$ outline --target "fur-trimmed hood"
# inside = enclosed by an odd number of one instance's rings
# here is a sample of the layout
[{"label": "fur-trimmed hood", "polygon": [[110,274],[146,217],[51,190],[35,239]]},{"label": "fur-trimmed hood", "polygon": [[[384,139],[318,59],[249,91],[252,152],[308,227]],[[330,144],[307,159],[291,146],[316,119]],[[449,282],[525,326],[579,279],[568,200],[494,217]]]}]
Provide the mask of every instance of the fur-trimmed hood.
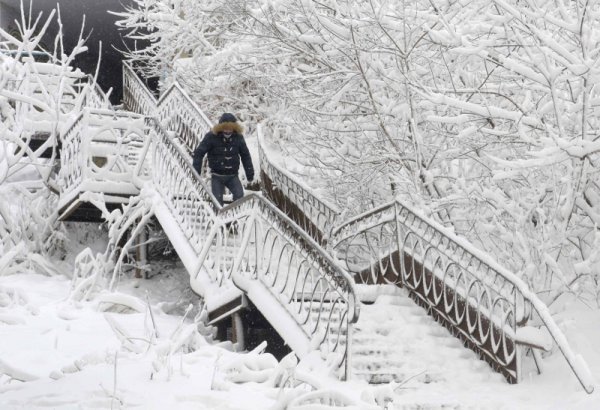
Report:
[{"label": "fur-trimmed hood", "polygon": [[213,133],[217,134],[227,129],[229,129],[233,131],[238,134],[242,135],[243,133],[243,129],[242,125],[237,122],[223,122],[213,126],[212,131]]}]

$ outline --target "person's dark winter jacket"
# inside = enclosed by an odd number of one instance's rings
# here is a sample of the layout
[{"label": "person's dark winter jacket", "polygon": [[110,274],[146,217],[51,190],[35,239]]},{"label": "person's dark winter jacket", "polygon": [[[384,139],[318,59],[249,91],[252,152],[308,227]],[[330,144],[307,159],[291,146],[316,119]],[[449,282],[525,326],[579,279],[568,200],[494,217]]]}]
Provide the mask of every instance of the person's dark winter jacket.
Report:
[{"label": "person's dark winter jacket", "polygon": [[[250,154],[242,134],[243,130],[241,126],[233,115],[226,113],[221,116],[219,123],[213,127],[213,129],[206,134],[200,144],[195,150],[193,154],[193,165],[197,172],[201,173],[202,160],[206,154],[208,158],[208,163],[212,174],[223,175],[237,175],[241,159],[248,182],[254,180],[254,171]],[[224,131],[233,131],[228,137]]]}]

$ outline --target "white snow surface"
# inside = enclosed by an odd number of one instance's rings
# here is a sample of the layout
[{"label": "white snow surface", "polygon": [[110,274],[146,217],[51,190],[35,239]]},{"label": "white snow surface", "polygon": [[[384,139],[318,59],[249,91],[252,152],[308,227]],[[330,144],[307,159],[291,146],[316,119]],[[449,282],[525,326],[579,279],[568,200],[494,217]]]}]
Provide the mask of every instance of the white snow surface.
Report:
[{"label": "white snow surface", "polygon": [[[396,319],[399,310],[394,298],[403,296],[389,287],[378,289],[381,296],[371,295],[375,303],[364,309],[359,324],[362,335],[387,327],[398,347],[389,358],[391,364],[403,364],[408,379],[398,384],[370,385],[358,379],[341,383],[329,376],[308,357],[296,365],[288,359],[278,363],[271,355],[258,352],[233,352],[229,343],[217,343],[200,336],[186,306],[198,304],[198,298],[189,290],[189,276],[180,262],[152,261],[153,276],[144,280],[122,277],[114,294],[104,294],[90,302],[73,302],[68,300],[71,287],[70,252],[76,252],[89,243],[100,249],[102,232],[95,225],[75,224],[68,229],[72,243],[64,261],[56,261],[65,274],[51,277],[33,273],[0,276],[0,409],[85,409],[89,408],[194,409],[378,409],[600,409],[600,395],[597,390],[591,395],[585,394],[558,351],[544,359],[544,374],[536,375],[530,358],[523,363],[529,374],[521,384],[511,385],[488,367],[416,306],[406,306],[407,299],[400,303],[409,314]],[[600,379],[600,313],[566,297],[561,304],[555,306],[554,317],[574,349],[582,355],[596,379]],[[280,389],[275,381],[287,372],[296,374],[298,379],[310,379],[317,390],[310,393],[303,387]],[[310,404],[316,397],[328,397],[340,406]],[[436,377],[424,377],[425,372]]]}]

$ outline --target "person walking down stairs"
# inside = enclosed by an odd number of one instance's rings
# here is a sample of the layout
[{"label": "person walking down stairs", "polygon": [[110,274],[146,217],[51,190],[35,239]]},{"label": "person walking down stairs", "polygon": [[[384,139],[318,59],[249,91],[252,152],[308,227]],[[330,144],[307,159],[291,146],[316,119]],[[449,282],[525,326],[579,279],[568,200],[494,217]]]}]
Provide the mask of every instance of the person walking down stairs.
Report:
[{"label": "person walking down stairs", "polygon": [[243,136],[243,128],[232,113],[224,113],[220,118],[218,123],[205,136],[193,154],[193,166],[200,175],[204,156],[207,155],[208,163],[211,173],[211,189],[213,194],[222,206],[225,187],[229,189],[233,196],[233,201],[242,197],[244,193],[242,185],[238,176],[240,158],[249,184],[254,180],[254,170],[250,153]]}]

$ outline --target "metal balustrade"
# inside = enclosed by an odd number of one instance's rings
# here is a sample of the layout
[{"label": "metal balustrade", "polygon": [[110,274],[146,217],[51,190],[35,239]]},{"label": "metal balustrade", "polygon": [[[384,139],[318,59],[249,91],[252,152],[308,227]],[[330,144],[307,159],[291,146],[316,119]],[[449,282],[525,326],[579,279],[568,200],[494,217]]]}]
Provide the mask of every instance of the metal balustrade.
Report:
[{"label": "metal balustrade", "polygon": [[[61,97],[60,108],[62,112],[67,112],[74,107],[81,108],[112,109],[108,96],[97,83],[94,77],[90,75],[84,75],[77,71],[71,71],[65,72],[62,70],[55,72],[43,70],[44,65],[35,67],[31,67],[31,63],[23,64],[29,73],[35,75],[35,80],[30,82],[28,85],[31,89],[26,91],[21,89],[27,76],[20,79],[11,79],[6,82],[6,89],[15,92],[38,93],[47,92],[51,94],[60,92]],[[21,51],[12,53],[17,56],[23,54],[22,56],[30,55],[35,58],[45,57],[52,58],[49,54],[42,52]],[[44,63],[48,67],[52,67],[54,64],[48,61]]]},{"label": "metal balustrade", "polygon": [[57,182],[60,189],[59,209],[61,209],[70,204],[77,195],[84,191],[99,192],[110,195],[127,196],[139,193],[139,187],[150,175],[149,163],[142,160],[148,143],[144,123],[142,116],[132,113],[118,112],[85,108],[61,137],[61,164],[58,174]]},{"label": "metal balustrade", "polygon": [[154,140],[152,176],[154,184],[195,251],[199,257],[199,262],[214,283],[221,287],[228,287],[233,284],[245,291],[247,280],[260,281],[277,301],[302,328],[306,336],[346,374],[349,361],[348,352],[351,345],[351,326],[358,318],[359,309],[353,282],[349,275],[337,266],[322,248],[284,214],[260,195],[251,194],[222,209],[193,168],[186,152],[176,144],[156,120],[147,119],[152,124],[151,135]]},{"label": "metal balustrade", "polygon": [[212,128],[212,123],[203,112],[176,81],[157,100],[129,64],[124,63],[123,75],[124,81],[124,103],[128,109],[141,114],[157,117],[163,127],[167,130],[175,132],[177,137],[190,154],[198,146],[202,138]]},{"label": "metal balustrade", "polygon": [[58,174],[57,182],[61,192],[64,194],[72,191],[81,184],[83,177],[83,168],[80,164],[84,163],[84,152],[82,148],[82,131],[84,114],[82,112],[77,118],[62,137],[62,144],[60,156],[61,165]]},{"label": "metal balustrade", "polygon": [[543,303],[528,288],[520,279],[495,263],[485,254],[479,251],[465,240],[450,233],[443,227],[424,217],[399,200],[350,219],[332,231],[332,249],[341,261],[343,267],[356,276],[356,280],[363,283],[391,283],[406,287],[415,301],[430,311],[433,316],[506,377],[511,382],[518,382],[521,377],[522,346],[518,336],[518,330],[529,322],[535,320],[543,325],[559,348],[578,379],[589,394],[593,391],[593,384],[577,364],[577,360]]},{"label": "metal balustrade", "polygon": [[265,150],[264,132],[260,126],[258,130],[260,173],[261,171],[261,189],[266,197],[307,232],[314,239],[321,245],[326,245],[331,229],[338,223],[340,212],[336,207],[317,197],[308,187],[304,186],[288,172],[270,160]]},{"label": "metal balustrade", "polygon": [[202,138],[212,127],[211,122],[197,105],[193,101],[176,81],[160,98],[157,105],[157,115],[165,129],[176,132],[177,137],[190,153],[198,146]]},{"label": "metal balustrade", "polygon": [[154,116],[157,108],[157,100],[150,90],[146,86],[128,63],[124,62],[123,65],[123,102],[126,109],[147,116]]},{"label": "metal balustrade", "polygon": [[[166,130],[175,132],[178,139],[186,148],[189,154],[197,147],[205,133],[211,129],[211,122],[180,85],[176,82],[168,88],[158,100],[152,94],[130,65],[125,62],[123,71],[124,93],[124,100],[125,106],[133,111],[150,116],[155,115],[159,118],[161,124]],[[280,209],[307,232],[321,245],[325,245],[331,229],[336,223],[339,218],[339,211],[332,205],[322,200],[313,194],[311,190],[301,184],[287,172],[268,159],[264,149],[264,139],[262,130],[259,126],[259,156],[261,175],[261,187],[264,194]]]}]

